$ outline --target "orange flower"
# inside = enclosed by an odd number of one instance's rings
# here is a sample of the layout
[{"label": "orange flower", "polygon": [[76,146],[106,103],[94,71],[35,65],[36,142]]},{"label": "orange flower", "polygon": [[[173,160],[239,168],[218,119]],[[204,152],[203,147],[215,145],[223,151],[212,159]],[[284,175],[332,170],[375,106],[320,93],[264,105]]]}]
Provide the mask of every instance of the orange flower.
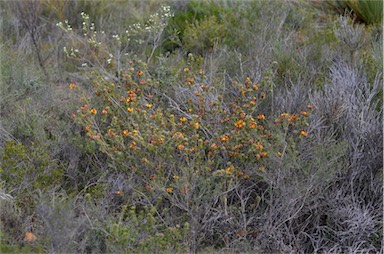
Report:
[{"label": "orange flower", "polygon": [[135,73],[139,76],[142,76],[143,75],[143,71],[140,70]]},{"label": "orange flower", "polygon": [[308,112],[304,111],[301,111],[300,113],[302,116],[307,117],[309,115]]},{"label": "orange flower", "polygon": [[256,121],[255,123],[254,121],[250,123],[250,128],[254,129],[255,128],[257,127]]},{"label": "orange flower", "polygon": [[31,232],[26,232],[24,237],[24,241],[29,242],[33,242],[37,240],[37,237]]},{"label": "orange flower", "polygon": [[313,105],[312,104],[308,104],[307,107],[310,111],[311,110],[313,109]]},{"label": "orange flower", "polygon": [[127,110],[129,112],[133,112],[134,109],[132,107],[128,107]]},{"label": "orange flower", "polygon": [[221,137],[221,141],[226,141],[230,139],[231,138],[227,135],[225,135]]},{"label": "orange flower", "polygon": [[299,118],[300,117],[296,114],[292,114],[289,118],[289,122],[290,121],[298,120]]},{"label": "orange flower", "polygon": [[88,105],[83,105],[81,108],[82,111],[84,112],[88,107]]},{"label": "orange flower", "polygon": [[259,154],[263,157],[266,157],[267,156],[267,152],[265,151],[264,151]]},{"label": "orange flower", "polygon": [[212,149],[218,149],[219,147],[219,145],[214,143],[215,144],[213,144],[209,147]]},{"label": "orange flower", "polygon": [[183,144],[180,144],[177,146],[178,150],[183,150],[185,148]]},{"label": "orange flower", "polygon": [[108,114],[108,110],[107,109],[103,109],[101,113],[103,115],[107,115]]},{"label": "orange flower", "polygon": [[91,114],[96,115],[97,114],[97,110],[94,108],[93,107],[90,111]]},{"label": "orange flower", "polygon": [[266,92],[262,92],[260,96],[261,99],[265,99],[266,95]]},{"label": "orange flower", "polygon": [[301,130],[300,135],[305,136],[303,137],[308,137],[309,136],[307,132],[305,130]]},{"label": "orange flower", "polygon": [[289,118],[290,116],[290,114],[288,113],[284,113],[280,114],[280,117],[283,118]]},{"label": "orange flower", "polygon": [[166,192],[168,193],[172,193],[173,192],[173,188],[166,188]]},{"label": "orange flower", "polygon": [[193,84],[195,80],[193,79],[195,78],[188,78],[187,81],[188,84]]},{"label": "orange flower", "polygon": [[108,129],[107,132],[108,135],[110,136],[114,136],[115,134],[113,130],[112,129]]},{"label": "orange flower", "polygon": [[173,178],[174,179],[176,180],[180,178],[178,175],[174,175]]},{"label": "orange flower", "polygon": [[258,90],[259,88],[259,84],[254,84],[253,87],[254,90]]},{"label": "orange flower", "polygon": [[123,136],[128,136],[129,133],[128,130],[123,130],[122,132]]},{"label": "orange flower", "polygon": [[265,118],[265,115],[260,113],[259,115],[258,113],[257,119],[262,120],[266,119]]},{"label": "orange flower", "polygon": [[173,136],[173,138],[177,138],[184,137],[184,134],[181,132],[176,132]]},{"label": "orange flower", "polygon": [[91,128],[90,125],[87,125],[86,127],[85,125],[84,132],[87,132],[85,133],[89,132],[90,128]]},{"label": "orange flower", "polygon": [[239,120],[235,123],[234,124],[237,129],[241,129],[247,124],[241,119]]},{"label": "orange flower", "polygon": [[147,192],[148,192],[152,189],[152,185],[148,184],[146,184],[145,187]]},{"label": "orange flower", "polygon": [[70,83],[69,86],[70,89],[76,89],[77,85],[73,83]]},{"label": "orange flower", "polygon": [[258,142],[255,147],[257,150],[262,150],[263,148],[263,147],[260,142]]},{"label": "orange flower", "polygon": [[189,188],[188,187],[184,187],[182,191],[184,195],[185,194],[188,194],[189,192]]},{"label": "orange flower", "polygon": [[130,144],[130,148],[134,148],[132,149],[137,148],[137,143],[134,141],[133,140]]}]

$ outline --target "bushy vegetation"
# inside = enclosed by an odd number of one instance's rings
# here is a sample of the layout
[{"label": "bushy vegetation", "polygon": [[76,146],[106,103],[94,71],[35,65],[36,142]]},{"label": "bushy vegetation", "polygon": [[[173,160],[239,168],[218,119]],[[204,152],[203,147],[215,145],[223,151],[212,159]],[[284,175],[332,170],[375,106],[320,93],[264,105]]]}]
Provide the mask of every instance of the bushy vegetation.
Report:
[{"label": "bushy vegetation", "polygon": [[[302,1],[213,1],[40,1],[1,2],[3,34],[1,38],[0,151],[0,251],[6,253],[195,253],[382,252],[383,219],[382,32],[381,20],[373,10],[383,2],[346,1],[306,3]],[[353,13],[340,9],[353,8]]]}]

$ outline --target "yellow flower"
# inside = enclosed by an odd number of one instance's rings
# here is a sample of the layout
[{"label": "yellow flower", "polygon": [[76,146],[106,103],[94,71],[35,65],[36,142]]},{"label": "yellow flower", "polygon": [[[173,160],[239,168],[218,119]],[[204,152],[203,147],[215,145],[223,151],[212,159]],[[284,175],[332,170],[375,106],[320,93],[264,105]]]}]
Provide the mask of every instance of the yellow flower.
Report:
[{"label": "yellow flower", "polygon": [[280,114],[280,117],[283,118],[289,118],[290,116],[290,114],[288,113],[284,113]]},{"label": "yellow flower", "polygon": [[301,111],[300,113],[302,116],[307,117],[309,115],[308,112],[304,111]]},{"label": "yellow flower", "polygon": [[178,175],[174,175],[173,178],[176,180],[180,178]]},{"label": "yellow flower", "polygon": [[189,68],[185,68],[182,70],[186,73],[190,72],[189,71]]},{"label": "yellow flower", "polygon": [[123,191],[119,190],[115,192],[117,195],[123,195],[124,194]]},{"label": "yellow flower", "polygon": [[122,132],[123,136],[128,136],[129,133],[128,130],[123,130]]},{"label": "yellow flower", "polygon": [[137,143],[134,141],[133,140],[130,144],[130,148],[136,148],[137,147]]},{"label": "yellow flower", "polygon": [[179,119],[182,123],[183,122],[187,121],[187,118],[186,117],[182,117]]},{"label": "yellow flower", "polygon": [[226,170],[226,174],[230,174],[234,171],[234,167],[232,166],[228,167]]},{"label": "yellow flower", "polygon": [[281,154],[283,153],[279,152],[276,154],[280,157],[283,155]]},{"label": "yellow flower", "polygon": [[166,188],[166,192],[168,193],[172,193],[173,192],[173,188]]},{"label": "yellow flower", "polygon": [[149,103],[147,103],[146,106],[147,108],[151,108],[153,105]]},{"label": "yellow flower", "polygon": [[260,89],[259,88],[259,86],[260,85],[257,84],[253,85],[253,89],[256,90]]},{"label": "yellow flower", "polygon": [[97,110],[94,108],[93,107],[90,111],[91,114],[96,115],[97,114]]},{"label": "yellow flower", "polygon": [[140,70],[135,73],[139,76],[142,76],[143,75],[143,71]]},{"label": "yellow flower", "polygon": [[198,129],[200,126],[201,125],[197,122],[195,123],[194,124],[195,129]]},{"label": "yellow flower", "polygon": [[108,114],[108,110],[107,109],[103,109],[101,113],[103,115],[107,115]]},{"label": "yellow flower", "polygon": [[127,110],[129,112],[133,112],[134,109],[132,107],[128,107]]},{"label": "yellow flower", "polygon": [[137,135],[138,133],[138,131],[136,130],[134,130],[132,131],[133,135]]},{"label": "yellow flower", "polygon": [[73,83],[70,83],[69,86],[70,89],[76,89],[77,85]]},{"label": "yellow flower", "polygon": [[310,111],[311,110],[313,109],[313,105],[312,104],[308,104],[307,107]]},{"label": "yellow flower", "polygon": [[260,113],[259,115],[258,113],[257,119],[262,120],[266,119],[265,118],[265,115]]}]

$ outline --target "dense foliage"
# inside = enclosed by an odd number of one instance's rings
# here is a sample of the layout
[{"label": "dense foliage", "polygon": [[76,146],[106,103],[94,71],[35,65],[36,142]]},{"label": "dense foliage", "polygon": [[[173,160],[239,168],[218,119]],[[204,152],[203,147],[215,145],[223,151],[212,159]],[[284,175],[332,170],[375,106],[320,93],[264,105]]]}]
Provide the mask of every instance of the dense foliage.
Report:
[{"label": "dense foliage", "polygon": [[383,211],[382,38],[382,1],[266,1],[198,0],[172,1],[102,1],[37,0],[1,2],[2,30],[1,44],[0,145],[0,249],[2,253],[173,253],[240,252],[244,253],[379,252],[383,251]]}]

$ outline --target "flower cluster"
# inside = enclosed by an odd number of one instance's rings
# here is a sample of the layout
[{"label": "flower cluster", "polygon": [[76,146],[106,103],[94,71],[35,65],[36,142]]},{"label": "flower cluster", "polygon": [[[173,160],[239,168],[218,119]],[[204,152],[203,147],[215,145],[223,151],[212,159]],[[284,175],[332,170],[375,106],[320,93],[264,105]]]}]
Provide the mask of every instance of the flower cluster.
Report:
[{"label": "flower cluster", "polygon": [[[282,144],[275,133],[280,129],[302,138],[310,137],[304,128],[312,106],[298,113],[281,113],[274,122],[266,112],[259,112],[258,109],[268,97],[267,89],[250,78],[246,78],[243,82],[233,82],[233,88],[238,90],[240,97],[234,97],[230,94],[218,95],[211,85],[201,82],[204,78],[200,70],[196,71],[192,65],[182,68],[185,95],[174,99],[175,107],[166,108],[153,93],[156,88],[156,81],[148,72],[144,63],[131,61],[129,67],[117,84],[101,78],[95,79],[93,87],[94,91],[93,96],[83,97],[84,104],[76,113],[74,119],[83,126],[86,137],[93,142],[117,164],[126,170],[132,170],[143,175],[145,191],[158,190],[168,194],[176,194],[189,195],[191,191],[190,181],[191,177],[216,177],[231,178],[243,181],[247,181],[254,172],[244,165],[253,165],[258,168],[258,174],[268,171],[268,158],[275,156],[279,158],[284,157]],[[178,157],[177,167],[169,167],[169,161]],[[159,187],[159,181],[166,185]],[[220,99],[224,104],[216,103]],[[189,170],[180,170],[185,167]]]}]

